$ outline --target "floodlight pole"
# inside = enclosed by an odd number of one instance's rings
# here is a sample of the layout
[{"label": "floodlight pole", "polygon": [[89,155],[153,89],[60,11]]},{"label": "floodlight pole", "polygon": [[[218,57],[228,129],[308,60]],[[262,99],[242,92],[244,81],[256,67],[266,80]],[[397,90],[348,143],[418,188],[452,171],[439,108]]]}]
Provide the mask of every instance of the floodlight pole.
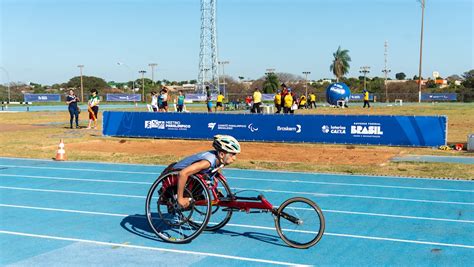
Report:
[{"label": "floodlight pole", "polygon": [[364,90],[366,90],[366,74],[370,72],[370,67],[368,66],[362,66],[361,68],[360,66],[360,70],[359,72],[364,74]]},{"label": "floodlight pole", "polygon": [[305,89],[306,93],[305,95],[306,99],[308,98],[308,94],[307,81],[307,76],[312,73],[308,71],[303,71],[305,72],[301,72],[305,75]]},{"label": "floodlight pole", "polygon": [[77,67],[81,68],[80,69],[80,80],[81,96],[81,101],[84,101],[83,88],[83,69],[84,65],[78,65]]},{"label": "floodlight pole", "polygon": [[387,77],[391,70],[387,68],[387,64],[388,48],[388,43],[386,40],[384,46],[385,47],[385,51],[384,55],[385,61],[385,67],[382,71],[384,74],[384,82],[385,92],[386,100],[387,104],[389,102],[388,93]]},{"label": "floodlight pole", "polygon": [[7,76],[8,81],[7,86],[8,99],[8,103],[10,103],[11,99],[10,81],[9,73],[8,72],[5,68],[1,67],[0,66],[0,70],[1,68],[5,73]]},{"label": "floodlight pole", "polygon": [[152,82],[153,86],[155,86],[154,73],[154,67],[158,66],[157,65],[156,63],[151,63],[147,65],[151,67],[151,72]]},{"label": "floodlight pole", "polygon": [[218,64],[221,65],[222,65],[223,77],[223,86],[224,96],[227,97],[226,90],[225,73],[225,68],[224,70],[225,65],[231,63],[228,61],[218,61]]},{"label": "floodlight pole", "polygon": [[418,86],[419,92],[419,101],[417,102],[421,103],[421,92],[422,86],[421,82],[422,82],[421,76],[422,70],[422,56],[423,40],[423,36],[424,20],[424,16],[425,0],[418,0],[421,4],[422,11],[421,26],[420,46],[419,68]]},{"label": "floodlight pole", "polygon": [[142,99],[143,99],[142,101],[146,102],[145,99],[145,86],[144,79],[144,75],[146,72],[145,70],[141,70],[138,72],[142,74]]}]

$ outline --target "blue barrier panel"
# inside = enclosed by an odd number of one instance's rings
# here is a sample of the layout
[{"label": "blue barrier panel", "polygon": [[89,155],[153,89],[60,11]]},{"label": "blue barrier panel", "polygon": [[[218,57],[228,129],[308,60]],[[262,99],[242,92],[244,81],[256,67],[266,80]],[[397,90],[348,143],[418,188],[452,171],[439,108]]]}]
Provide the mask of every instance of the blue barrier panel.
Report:
[{"label": "blue barrier panel", "polygon": [[59,94],[24,94],[24,101],[27,102],[60,102],[61,100],[61,95]]},{"label": "blue barrier panel", "polygon": [[120,101],[124,102],[131,101],[141,101],[141,94],[106,94],[106,101],[112,101],[110,102],[116,101]]},{"label": "blue barrier panel", "polygon": [[[207,95],[205,94],[197,94],[187,93],[186,95],[185,93],[186,100],[201,102],[203,102],[207,100]],[[216,101],[217,99],[217,94],[211,94],[211,99],[212,101]]]},{"label": "blue barrier panel", "polygon": [[421,101],[456,101],[457,99],[457,94],[455,93],[422,93],[421,96]]},{"label": "blue barrier panel", "polygon": [[229,134],[243,141],[301,142],[352,144],[362,144],[408,146],[438,146],[446,144],[446,116],[405,116],[321,115],[241,114],[191,113],[157,113],[105,111],[103,115],[103,134],[109,136],[195,139],[210,139],[216,134]]},{"label": "blue barrier panel", "polygon": [[[363,101],[364,99],[364,94],[351,94],[350,99],[350,101]],[[373,101],[374,100],[374,96],[373,94],[369,94],[369,101]]]}]

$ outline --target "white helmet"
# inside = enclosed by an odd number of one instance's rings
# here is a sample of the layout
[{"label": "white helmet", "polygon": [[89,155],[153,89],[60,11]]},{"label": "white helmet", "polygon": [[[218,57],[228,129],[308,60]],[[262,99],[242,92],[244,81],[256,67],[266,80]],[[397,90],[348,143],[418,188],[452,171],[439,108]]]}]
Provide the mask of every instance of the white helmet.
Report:
[{"label": "white helmet", "polygon": [[214,137],[213,146],[216,150],[231,153],[233,153],[237,154],[241,152],[241,150],[239,142],[233,137],[229,135],[215,135]]}]

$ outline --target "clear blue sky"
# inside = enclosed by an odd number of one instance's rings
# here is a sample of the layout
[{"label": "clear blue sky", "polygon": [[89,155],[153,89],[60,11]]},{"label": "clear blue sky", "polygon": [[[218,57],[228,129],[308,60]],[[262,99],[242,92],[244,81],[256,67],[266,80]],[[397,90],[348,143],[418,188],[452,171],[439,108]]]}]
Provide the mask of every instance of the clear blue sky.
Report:
[{"label": "clear blue sky", "polygon": [[[138,70],[143,69],[151,76],[148,63],[158,63],[159,67],[155,71],[155,79],[182,80],[197,79],[198,73],[200,34],[200,0],[0,0],[0,67],[8,71],[11,81],[32,82],[49,84],[65,82],[79,74],[78,64],[84,64],[84,75],[97,76],[107,80],[124,81],[140,77]],[[372,67],[369,76],[381,76],[384,65],[384,41],[389,42],[388,63],[392,78],[398,72],[405,72],[409,78],[418,73],[421,14],[420,2],[413,0],[217,0],[217,22],[219,59],[231,61],[225,70],[227,74],[236,78],[242,76],[252,79],[260,78],[267,68],[275,68],[277,72],[285,72],[301,75],[301,71],[311,71],[310,79],[331,78],[330,66],[333,53],[339,45],[348,50],[352,60],[349,76],[359,76],[359,67],[366,65]],[[433,71],[439,71],[443,77],[473,69],[473,0],[426,0],[423,63],[423,76],[431,76]],[[1,83],[7,83],[5,72],[0,70]],[[116,65],[119,61],[127,65]]]}]

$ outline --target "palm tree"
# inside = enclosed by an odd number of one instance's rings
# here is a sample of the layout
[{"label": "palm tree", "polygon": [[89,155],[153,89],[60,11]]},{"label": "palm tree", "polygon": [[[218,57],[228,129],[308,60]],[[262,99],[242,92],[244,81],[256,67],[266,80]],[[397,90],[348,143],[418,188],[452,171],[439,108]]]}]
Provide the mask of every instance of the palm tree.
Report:
[{"label": "palm tree", "polygon": [[334,59],[330,67],[330,69],[336,77],[337,82],[339,82],[339,79],[349,72],[350,67],[349,63],[351,60],[350,56],[348,54],[349,50],[341,50],[341,48],[339,45],[337,52],[333,53]]}]

